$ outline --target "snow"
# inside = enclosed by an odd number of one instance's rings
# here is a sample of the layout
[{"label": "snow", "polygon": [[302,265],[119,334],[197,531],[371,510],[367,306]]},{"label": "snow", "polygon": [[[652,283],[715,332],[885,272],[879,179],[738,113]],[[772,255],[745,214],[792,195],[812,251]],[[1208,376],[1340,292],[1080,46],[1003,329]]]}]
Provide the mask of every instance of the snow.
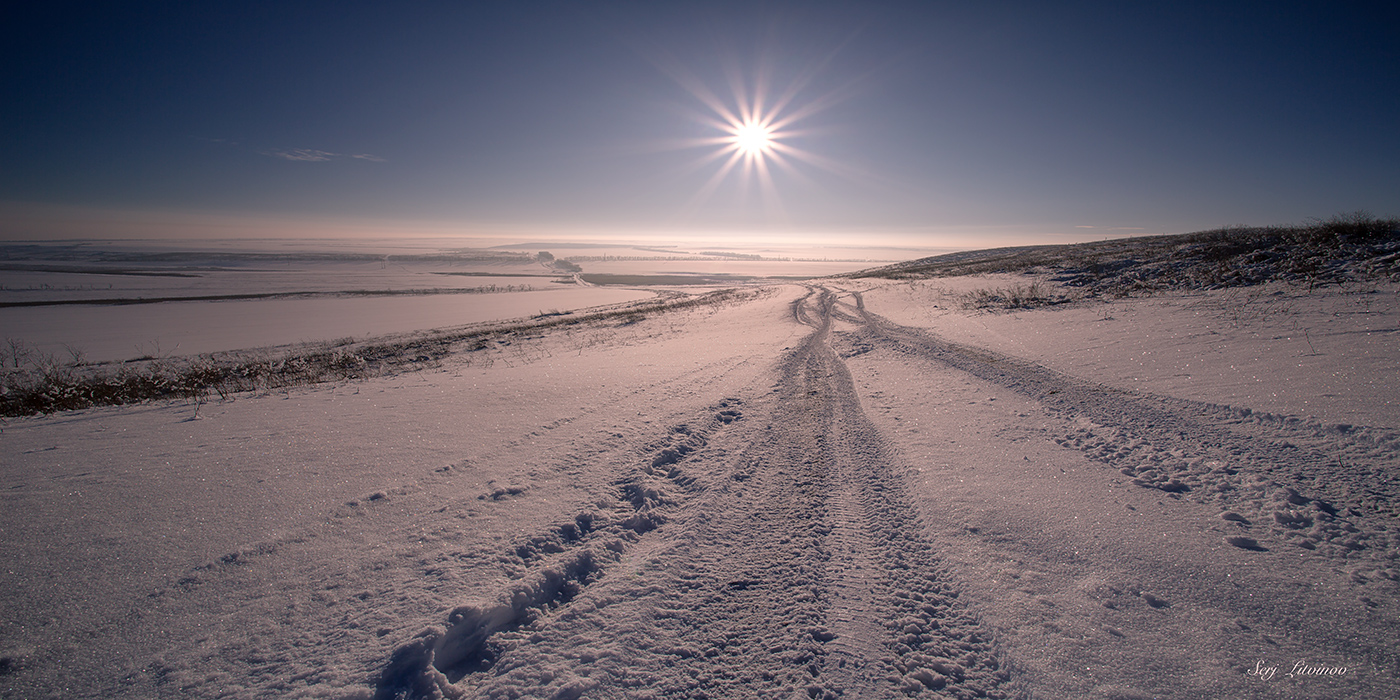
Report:
[{"label": "snow", "polygon": [[[118,362],[144,356],[189,355],[300,343],[371,337],[523,317],[553,311],[567,311],[654,297],[646,290],[580,288],[568,276],[520,256],[496,259],[497,253],[458,251],[458,258],[448,253],[417,250],[418,257],[347,260],[326,250],[267,253],[244,251],[134,251],[108,245],[75,253],[65,248],[0,271],[0,325],[4,338],[20,340],[35,349],[66,361],[76,349],[87,362]],[[284,295],[250,299],[246,295]]]},{"label": "snow", "polygon": [[[744,277],[749,276],[759,277],[776,276],[815,277],[849,272],[871,266],[872,263],[859,262],[792,261],[754,261],[717,259],[713,260],[702,260],[648,261],[647,267],[655,274],[719,274]],[[632,274],[638,265],[628,261],[591,261],[586,263],[586,271],[591,274]]]},{"label": "snow", "polygon": [[302,298],[183,302],[115,306],[103,305],[48,306],[0,309],[6,336],[18,338],[44,352],[68,359],[67,347],[77,348],[89,362],[117,362],[142,356],[189,355],[299,343],[332,341],[347,337],[362,338],[515,318],[653,298],[653,292],[615,288],[543,288],[538,291],[379,297]]},{"label": "snow", "polygon": [[7,420],[1,433],[0,694],[5,697],[471,697],[688,697],[1385,698],[1397,696],[1397,554],[1396,285],[1177,294],[1004,313],[966,311],[956,302],[965,290],[1006,284],[1000,277],[908,282],[856,280],[741,288],[730,300],[625,321],[614,318],[532,331],[507,344],[451,356],[432,368],[359,381],[243,395],[199,407],[177,401]]},{"label": "snow", "polygon": [[951,341],[988,347],[1074,375],[1118,387],[1334,422],[1400,428],[1400,290],[1393,284],[1353,284],[1316,291],[1285,283],[1195,293],[1107,301],[1013,313],[967,313],[960,308],[958,296],[972,289],[1027,284],[1024,275],[981,275],[943,280],[881,285],[866,295],[890,320],[933,329]]}]

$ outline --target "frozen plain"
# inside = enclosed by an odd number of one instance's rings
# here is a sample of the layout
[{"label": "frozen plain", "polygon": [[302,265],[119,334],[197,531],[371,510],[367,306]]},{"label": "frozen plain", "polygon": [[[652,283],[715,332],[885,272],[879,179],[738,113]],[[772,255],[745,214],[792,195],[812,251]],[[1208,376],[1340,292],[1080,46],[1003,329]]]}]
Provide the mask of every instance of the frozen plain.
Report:
[{"label": "frozen plain", "polygon": [[195,408],[179,401],[9,420],[0,436],[4,484],[0,695],[8,697],[688,697],[1385,698],[1397,696],[1396,496],[1399,303],[1394,282],[1358,288],[1280,289],[1272,313],[1241,314],[1229,290],[991,315],[957,307],[966,285],[1001,285],[1003,279],[845,280],[742,288],[720,302],[649,316],[522,332],[508,344],[446,358],[435,369],[248,396]]}]

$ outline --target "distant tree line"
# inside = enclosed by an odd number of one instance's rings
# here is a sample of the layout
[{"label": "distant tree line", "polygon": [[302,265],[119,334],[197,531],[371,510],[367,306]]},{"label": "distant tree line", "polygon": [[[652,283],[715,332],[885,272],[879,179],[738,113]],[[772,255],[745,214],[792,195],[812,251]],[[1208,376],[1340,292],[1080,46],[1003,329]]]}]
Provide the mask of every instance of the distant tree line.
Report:
[{"label": "distant tree line", "polygon": [[568,260],[560,259],[556,259],[554,255],[546,251],[541,251],[536,254],[535,259],[542,264],[551,266],[557,269],[565,272],[574,273],[581,272],[582,268],[576,264]]}]

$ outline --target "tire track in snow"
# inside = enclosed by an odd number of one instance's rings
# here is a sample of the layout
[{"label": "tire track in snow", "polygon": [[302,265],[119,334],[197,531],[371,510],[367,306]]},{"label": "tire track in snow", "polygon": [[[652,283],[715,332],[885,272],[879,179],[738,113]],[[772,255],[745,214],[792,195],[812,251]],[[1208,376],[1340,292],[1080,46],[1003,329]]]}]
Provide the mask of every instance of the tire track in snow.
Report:
[{"label": "tire track in snow", "polygon": [[1237,408],[1119,390],[1059,373],[1033,363],[946,341],[923,330],[901,326],[867,310],[860,294],[854,291],[852,313],[861,323],[860,342],[880,342],[900,352],[951,367],[1032,398],[1077,426],[1054,438],[1058,443],[1114,468],[1140,487],[1158,489],[1171,498],[1188,498],[1220,507],[1222,519],[1235,524],[1240,531],[1225,542],[1252,551],[1286,544],[1357,564],[1351,568],[1360,583],[1373,578],[1400,580],[1390,553],[1400,549],[1400,534],[1389,525],[1400,490],[1395,468],[1400,451],[1400,436],[1369,428],[1312,425]]},{"label": "tire track in snow", "polygon": [[834,295],[823,289],[819,327],[802,351],[806,356],[803,377],[809,393],[826,394],[820,404],[826,440],[817,439],[830,470],[825,515],[828,526],[826,580],[830,594],[827,617],[833,638],[826,650],[824,696],[882,697],[938,691],[956,697],[1004,697],[1008,678],[990,642],[990,635],[956,603],[957,592],[941,583],[934,553],[918,536],[918,524],[898,470],[898,459],[865,415],[849,372],[830,345],[831,318],[845,316],[836,309]]},{"label": "tire track in snow", "polygon": [[656,450],[617,479],[618,499],[633,514],[593,520],[605,523],[568,547],[495,605],[459,606],[444,627],[432,628],[399,649],[379,679],[377,698],[478,697],[690,697],[878,698],[883,697],[1007,697],[1007,676],[984,629],[957,603],[957,592],[941,583],[934,552],[922,541],[895,456],[863,413],[848,371],[829,345],[833,296],[815,291],[793,306],[793,317],[815,331],[781,361],[779,380],[766,398],[745,401],[739,427],[720,431],[740,416],[718,411],[709,427]]},{"label": "tire track in snow", "polygon": [[[635,401],[639,396],[671,394],[684,391],[698,382],[716,381],[742,369],[754,360],[745,358],[736,360],[719,360],[679,373],[673,377],[632,388],[592,405],[588,411],[567,415],[540,426],[492,451],[475,458],[481,461],[501,460],[501,453],[530,452],[531,440],[585,419],[616,414],[621,407]],[[312,529],[306,528],[274,538],[249,542],[227,553],[186,569],[173,584],[155,590],[148,597],[154,599],[176,597],[204,584],[225,570],[251,564],[291,545],[304,544],[317,536]],[[606,435],[577,446],[577,452],[571,452],[562,460],[556,459],[528,461],[523,466],[561,472],[571,477],[581,476],[583,471],[566,465],[597,458],[622,447],[623,435]],[[363,513],[367,508],[382,504],[387,497],[408,495],[409,491],[420,491],[424,487],[399,484],[385,484],[380,488],[346,503],[327,505],[327,517],[342,518]],[[419,530],[421,523],[413,522],[397,530],[406,532]],[[505,495],[517,495],[523,487],[516,487],[516,493],[507,493],[508,487],[502,487],[493,500]],[[455,465],[449,464],[436,470],[443,476],[453,471]]]},{"label": "tire track in snow", "polygon": [[603,576],[634,544],[669,521],[667,512],[685,497],[679,493],[691,488],[695,480],[676,465],[687,455],[703,447],[712,434],[741,418],[739,399],[722,400],[698,431],[685,424],[675,426],[651,459],[613,482],[618,500],[604,511],[585,510],[564,523],[515,544],[504,556],[534,566],[522,579],[490,600],[458,606],[449,613],[445,625],[428,627],[396,650],[375,683],[374,697],[378,700],[406,700],[424,698],[463,698],[502,666],[508,668],[520,648],[539,641],[537,629]]}]

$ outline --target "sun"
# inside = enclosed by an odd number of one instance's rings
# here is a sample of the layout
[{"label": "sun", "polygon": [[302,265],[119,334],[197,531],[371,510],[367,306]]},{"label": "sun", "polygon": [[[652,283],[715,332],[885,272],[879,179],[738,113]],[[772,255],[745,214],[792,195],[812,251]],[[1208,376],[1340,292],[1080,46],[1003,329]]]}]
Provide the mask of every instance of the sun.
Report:
[{"label": "sun", "polygon": [[770,153],[773,149],[772,127],[759,123],[748,121],[730,129],[732,133],[732,142],[739,152],[750,158],[756,158]]},{"label": "sun", "polygon": [[770,218],[778,222],[788,218],[778,191],[780,170],[784,179],[810,188],[815,184],[803,171],[812,167],[846,177],[852,174],[847,167],[797,145],[823,132],[822,126],[810,124],[815,116],[850,97],[859,87],[854,81],[817,95],[807,95],[818,71],[814,68],[800,71],[784,89],[774,89],[773,66],[761,65],[749,72],[734,64],[725,69],[729,91],[717,91],[683,66],[668,61],[657,64],[704,108],[681,108],[711,134],[669,141],[663,149],[704,149],[686,169],[692,173],[710,169],[710,174],[683,209],[691,214],[698,212],[731,176],[738,180],[735,194],[743,201],[754,186]]},{"label": "sun", "polygon": [[749,92],[741,85],[734,86],[733,101],[728,103],[694,82],[687,86],[711,112],[696,119],[717,132],[714,136],[697,139],[685,145],[706,148],[710,151],[696,162],[697,167],[718,162],[719,166],[691,200],[688,209],[698,208],[732,174],[737,173],[742,187],[755,181],[767,209],[772,213],[784,216],[773,175],[774,168],[796,174],[791,160],[813,162],[815,156],[791,144],[789,140],[802,134],[793,124],[814,111],[810,108],[792,109],[793,90],[774,101],[762,88],[763,81],[756,81],[753,92]]}]

